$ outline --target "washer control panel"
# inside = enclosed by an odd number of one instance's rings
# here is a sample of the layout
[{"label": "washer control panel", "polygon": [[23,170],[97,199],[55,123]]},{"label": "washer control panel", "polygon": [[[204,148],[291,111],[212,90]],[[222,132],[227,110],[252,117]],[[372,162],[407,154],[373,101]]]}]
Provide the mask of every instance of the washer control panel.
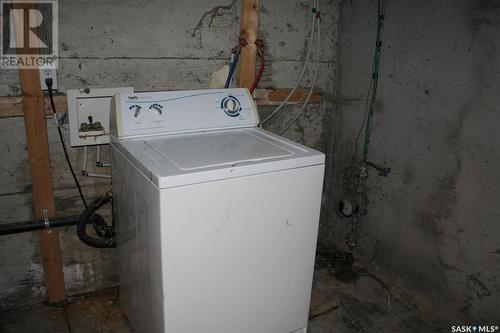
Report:
[{"label": "washer control panel", "polygon": [[233,89],[222,89],[154,92],[132,93],[123,93],[114,95],[111,118],[111,135],[119,139],[144,136],[191,132],[219,129],[257,126],[259,122],[258,113],[253,99],[246,88],[235,88]]}]

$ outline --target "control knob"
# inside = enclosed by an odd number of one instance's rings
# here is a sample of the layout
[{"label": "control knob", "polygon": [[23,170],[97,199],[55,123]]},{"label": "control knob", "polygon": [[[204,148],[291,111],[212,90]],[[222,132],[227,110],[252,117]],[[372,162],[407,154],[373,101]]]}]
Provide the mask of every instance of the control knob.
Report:
[{"label": "control knob", "polygon": [[134,112],[134,118],[137,118],[139,115],[141,111],[142,107],[138,105],[133,105],[129,107],[129,111],[130,110]]},{"label": "control knob", "polygon": [[157,103],[150,105],[149,109],[153,111],[155,111],[160,115],[162,115],[163,111],[163,106],[160,104],[155,104]]},{"label": "control knob", "polygon": [[235,117],[239,115],[241,110],[241,105],[239,101],[235,97],[231,96],[227,96],[227,97],[223,99],[221,107],[226,114],[232,117]]}]

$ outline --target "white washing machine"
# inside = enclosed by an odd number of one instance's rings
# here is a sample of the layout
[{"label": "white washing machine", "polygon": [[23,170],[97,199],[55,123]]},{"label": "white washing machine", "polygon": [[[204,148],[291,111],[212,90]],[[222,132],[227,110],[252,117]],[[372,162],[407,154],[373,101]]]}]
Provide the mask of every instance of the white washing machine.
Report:
[{"label": "white washing machine", "polygon": [[111,119],[112,178],[120,257],[119,277],[123,309],[137,332],[198,333],[273,333],[306,332],[316,246],[324,168],[323,154],[258,128],[259,118],[254,102],[247,89],[209,90],[135,93],[115,95]]}]

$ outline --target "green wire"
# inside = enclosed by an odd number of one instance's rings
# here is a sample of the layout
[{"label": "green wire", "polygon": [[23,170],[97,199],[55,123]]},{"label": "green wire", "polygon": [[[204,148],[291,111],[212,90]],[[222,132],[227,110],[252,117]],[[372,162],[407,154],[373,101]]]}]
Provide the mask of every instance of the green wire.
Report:
[{"label": "green wire", "polygon": [[369,108],[365,130],[363,149],[363,163],[366,163],[368,153],[372,127],[373,120],[374,108],[376,100],[376,96],[378,85],[379,68],[381,48],[381,36],[383,20],[382,9],[382,0],[377,0],[377,20],[376,43],[375,51],[372,66],[372,79],[373,81],[371,97],[370,101]]}]

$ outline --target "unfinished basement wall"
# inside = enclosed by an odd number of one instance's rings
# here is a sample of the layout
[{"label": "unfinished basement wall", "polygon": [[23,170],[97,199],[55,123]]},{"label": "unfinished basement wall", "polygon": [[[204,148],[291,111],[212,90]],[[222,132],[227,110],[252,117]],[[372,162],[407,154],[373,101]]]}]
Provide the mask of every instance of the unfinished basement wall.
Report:
[{"label": "unfinished basement wall", "polygon": [[[58,70],[59,91],[65,93],[69,88],[132,86],[137,90],[188,89],[207,88],[213,73],[228,63],[231,48],[238,42],[239,31],[240,1],[195,0],[171,2],[157,0],[113,1],[59,1],[59,32],[60,66]],[[312,1],[261,1],[259,37],[264,39],[268,63],[260,87],[292,87],[301,70],[301,65],[307,49],[306,38],[309,33]],[[42,301],[46,298],[37,232],[0,237],[0,311]],[[28,161],[23,118],[0,118],[0,224],[28,220],[33,217],[30,173]],[[73,295],[118,285],[116,271],[116,249],[92,249],[79,242],[73,226],[61,230],[61,247],[67,293]],[[47,120],[57,215],[80,214],[82,206],[64,158],[55,127]],[[335,55],[339,1],[322,1],[322,47],[320,73],[318,88],[328,97],[332,91],[336,66]],[[331,105],[328,101],[307,108],[305,113],[286,135],[309,146],[326,151],[328,122]],[[20,96],[18,72],[14,70],[2,70],[0,77],[0,96]],[[108,180],[79,177],[86,197],[91,199],[105,192],[111,186]],[[271,130],[279,130],[298,106],[293,106],[284,110],[269,126]],[[71,149],[71,161],[77,172],[81,169],[83,153],[81,149]],[[304,85],[308,86],[312,75],[308,71]],[[264,115],[274,108],[261,107]],[[105,149],[104,158],[109,158]]]},{"label": "unfinished basement wall", "polygon": [[[369,160],[390,166],[393,172],[386,178],[378,176],[375,170],[369,168],[367,214],[363,217],[361,236],[354,256],[391,284],[393,290],[406,291],[413,295],[417,303],[433,313],[442,315],[441,321],[448,331],[451,324],[498,324],[500,303],[500,204],[500,130],[500,2],[496,0],[415,1],[414,0],[387,1],[383,34],[383,46],[378,93],[369,156]],[[339,61],[340,65],[337,98],[334,167],[335,185],[329,204],[328,233],[323,233],[323,242],[344,247],[344,237],[351,226],[351,219],[342,217],[338,212],[338,202],[347,195],[354,180],[350,174],[355,136],[362,122],[365,105],[364,99],[369,85],[376,29],[376,0],[343,1]]]}]

